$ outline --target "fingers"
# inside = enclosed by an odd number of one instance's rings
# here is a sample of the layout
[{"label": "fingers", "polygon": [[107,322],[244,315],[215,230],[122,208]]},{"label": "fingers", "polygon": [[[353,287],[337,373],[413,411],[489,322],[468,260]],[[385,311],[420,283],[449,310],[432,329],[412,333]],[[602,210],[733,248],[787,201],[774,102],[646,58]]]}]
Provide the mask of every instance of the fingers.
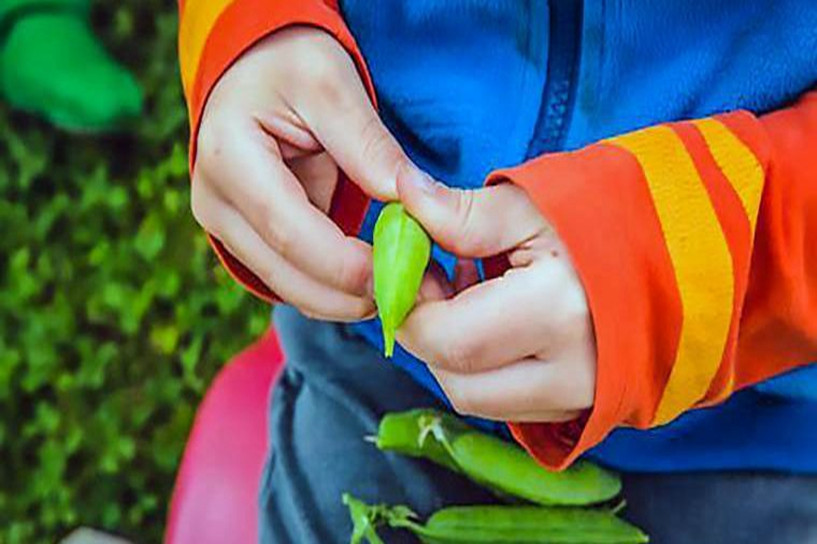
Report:
[{"label": "fingers", "polygon": [[410,352],[433,367],[464,374],[480,372],[505,365],[526,357],[542,354],[549,341],[548,309],[532,307],[530,274],[521,271],[473,286],[450,299],[424,301],[411,312],[397,333],[398,340]]},{"label": "fingers", "polygon": [[383,201],[397,200],[396,179],[398,170],[402,164],[408,163],[406,156],[397,142],[379,118],[364,88],[357,71],[346,53],[342,51],[342,57],[337,64],[317,75],[322,83],[314,87],[322,93],[319,99],[304,102],[298,111],[315,136],[347,175],[370,196]]},{"label": "fingers", "polygon": [[193,206],[196,217],[210,232],[217,233],[219,239],[235,257],[251,270],[285,301],[296,306],[308,316],[335,321],[355,321],[371,317],[375,312],[374,304],[368,296],[353,296],[320,283],[299,270],[270,248],[239,212],[223,201],[205,185],[194,185]]},{"label": "fingers", "polygon": [[[212,129],[208,130],[206,138],[201,139],[194,177],[194,185],[208,184],[220,197],[240,213],[271,250],[315,280],[354,295],[366,294],[371,276],[371,248],[362,241],[347,236],[319,209],[311,203],[304,188],[277,153],[275,142],[251,120],[243,126],[239,123],[226,124],[215,136]],[[220,237],[223,233],[213,232]]]},{"label": "fingers", "polygon": [[408,212],[416,218],[439,245],[461,257],[479,258],[495,255],[516,247],[533,238],[547,228],[544,219],[522,189],[510,184],[504,184],[476,190],[465,190],[448,188],[413,168],[405,167],[398,173],[398,193]]},{"label": "fingers", "polygon": [[531,421],[566,421],[574,419],[593,404],[595,378],[594,365],[581,360],[565,360],[558,362],[551,362],[534,359],[525,359],[514,364],[477,374],[458,374],[434,367],[432,371],[457,412],[461,414],[497,420],[522,422]]},{"label": "fingers", "polygon": [[338,169],[331,157],[326,152],[314,155],[296,158],[287,162],[292,172],[300,181],[310,201],[326,215],[329,211],[338,180]]},{"label": "fingers", "polygon": [[307,127],[303,126],[301,121],[295,113],[287,109],[270,113],[260,113],[255,116],[261,128],[278,142],[285,159],[315,154],[323,151],[321,144],[314,137]]},{"label": "fingers", "polygon": [[251,115],[258,117],[269,132],[299,148],[315,150],[312,139],[331,155],[341,169],[370,196],[386,201],[396,200],[396,174],[401,163],[407,160],[401,148],[381,122],[363,85],[360,74],[350,56],[334,37],[318,29],[295,26],[280,31],[260,42],[241,57],[226,75],[237,73],[246,78],[242,87],[233,89],[233,95],[243,104],[251,98],[256,102]]},{"label": "fingers", "polygon": [[[397,143],[379,120],[350,57],[334,38],[318,30],[299,27],[284,30],[258,43],[238,60],[215,88],[206,107],[199,134],[194,175],[194,207],[198,220],[284,299],[314,314],[358,316],[371,310],[372,247],[354,237],[347,237],[327,216],[341,169],[369,195],[385,200],[396,200],[396,175],[401,163],[408,161]],[[315,293],[323,293],[324,302]]]}]

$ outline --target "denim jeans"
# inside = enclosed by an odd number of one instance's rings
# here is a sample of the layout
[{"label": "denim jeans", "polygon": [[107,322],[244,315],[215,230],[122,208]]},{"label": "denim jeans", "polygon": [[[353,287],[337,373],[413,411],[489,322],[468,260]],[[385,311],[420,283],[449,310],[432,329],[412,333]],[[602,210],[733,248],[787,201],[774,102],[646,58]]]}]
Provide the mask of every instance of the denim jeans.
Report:
[{"label": "denim jeans", "polygon": [[[261,488],[261,541],[266,544],[331,544],[348,542],[352,530],[348,512],[340,497],[346,491],[370,503],[406,504],[423,517],[444,506],[456,504],[483,504],[497,502],[493,495],[462,477],[428,462],[379,451],[363,438],[374,433],[383,413],[419,407],[441,407],[437,400],[401,371],[388,363],[374,349],[344,326],[309,320],[290,307],[277,307],[273,318],[286,356],[286,368],[272,395],[270,425],[271,446]],[[624,474],[625,516],[649,533],[654,544],[754,544],[758,543],[797,544],[817,543],[817,477],[764,472],[714,472],[673,474]],[[407,534],[383,534],[387,543],[414,542]]]}]

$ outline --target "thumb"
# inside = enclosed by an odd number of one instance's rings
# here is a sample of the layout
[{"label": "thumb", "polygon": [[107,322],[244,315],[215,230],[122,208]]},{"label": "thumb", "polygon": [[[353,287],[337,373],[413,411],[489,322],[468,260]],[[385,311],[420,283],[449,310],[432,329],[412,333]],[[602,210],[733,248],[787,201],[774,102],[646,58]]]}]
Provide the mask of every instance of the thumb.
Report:
[{"label": "thumb", "polygon": [[398,194],[408,212],[420,222],[432,238],[443,248],[460,257],[471,258],[482,258],[506,252],[533,237],[545,227],[544,220],[522,189],[508,183],[475,190],[449,188],[437,182],[411,164],[400,168],[397,179]]},{"label": "thumb", "polygon": [[308,112],[310,129],[324,148],[349,178],[371,197],[384,201],[397,200],[396,181],[397,173],[401,166],[409,161],[401,147],[382,122],[374,108],[359,78],[355,72],[352,77],[344,78],[331,86],[331,91],[312,103],[312,111]]}]

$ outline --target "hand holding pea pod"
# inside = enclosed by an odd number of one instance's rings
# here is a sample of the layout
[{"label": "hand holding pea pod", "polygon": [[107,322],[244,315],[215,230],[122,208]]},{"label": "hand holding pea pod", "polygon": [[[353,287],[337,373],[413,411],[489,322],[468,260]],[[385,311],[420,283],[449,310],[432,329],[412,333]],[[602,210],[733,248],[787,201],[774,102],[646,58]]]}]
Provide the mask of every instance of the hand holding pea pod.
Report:
[{"label": "hand holding pea pod", "polygon": [[[400,172],[397,185],[402,204],[442,249],[452,252],[462,260],[504,256],[512,267],[500,276],[460,289],[453,296],[427,297],[412,310],[398,331],[398,341],[412,354],[425,361],[458,413],[496,420],[518,422],[564,422],[574,420],[595,404],[596,344],[585,290],[569,255],[568,249],[524,190],[508,182],[473,191],[445,187],[420,173]],[[553,464],[567,464],[578,452],[569,450]]]},{"label": "hand holding pea pod", "polygon": [[530,506],[478,506],[446,508],[435,513],[424,524],[418,523],[416,514],[404,506],[388,507],[384,505],[370,506],[347,494],[342,498],[349,507],[355,528],[350,544],[359,544],[365,538],[372,544],[382,544],[382,540],[377,536],[376,528],[381,525],[410,530],[425,544],[501,544],[505,543],[522,544],[636,544],[648,542],[648,537],[637,528],[616,517],[611,510]]},{"label": "hand holding pea pod", "polygon": [[349,322],[373,317],[375,308],[369,288],[372,266],[371,246],[347,233],[333,219],[332,202],[344,179],[368,196],[382,200],[396,200],[395,178],[399,167],[413,168],[397,142],[380,120],[350,57],[334,37],[316,28],[298,25],[278,31],[252,45],[222,76],[206,106],[198,133],[191,199],[194,216],[217,242],[216,247],[228,268],[248,279],[257,293],[273,294],[315,319]]},{"label": "hand holding pea pod", "polygon": [[610,500],[620,493],[621,483],[617,475],[589,462],[580,460],[564,471],[556,472],[543,468],[519,447],[491,435],[477,431],[450,414],[427,409],[421,409],[398,413],[387,414],[381,421],[375,441],[379,449],[416,457],[423,457],[466,475],[473,480],[500,493],[517,497],[542,505],[590,505]]}]

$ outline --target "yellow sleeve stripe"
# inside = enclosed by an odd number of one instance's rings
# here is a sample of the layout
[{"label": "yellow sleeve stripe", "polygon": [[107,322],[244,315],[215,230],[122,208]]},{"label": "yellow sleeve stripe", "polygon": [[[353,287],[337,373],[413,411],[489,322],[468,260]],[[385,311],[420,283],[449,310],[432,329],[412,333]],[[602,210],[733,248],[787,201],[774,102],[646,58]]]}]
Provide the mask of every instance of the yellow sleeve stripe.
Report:
[{"label": "yellow sleeve stripe", "polygon": [[703,136],[715,162],[738,196],[742,203],[750,224],[752,235],[755,230],[765,179],[763,168],[756,156],[747,145],[742,142],[730,129],[714,117],[695,121],[694,124]]},{"label": "yellow sleeve stripe", "polygon": [[232,4],[234,0],[187,0],[180,22],[179,37],[179,52],[182,81],[186,96],[189,96],[195,81],[196,72],[208,38],[220,15]]},{"label": "yellow sleeve stripe", "polygon": [[681,138],[668,126],[656,126],[613,139],[609,142],[633,154],[641,166],[654,204],[674,270],[682,308],[682,324],[675,361],[653,421],[656,426],[667,423],[703,399],[720,366],[731,322],[734,289],[733,264],[728,244],[704,183]]}]

